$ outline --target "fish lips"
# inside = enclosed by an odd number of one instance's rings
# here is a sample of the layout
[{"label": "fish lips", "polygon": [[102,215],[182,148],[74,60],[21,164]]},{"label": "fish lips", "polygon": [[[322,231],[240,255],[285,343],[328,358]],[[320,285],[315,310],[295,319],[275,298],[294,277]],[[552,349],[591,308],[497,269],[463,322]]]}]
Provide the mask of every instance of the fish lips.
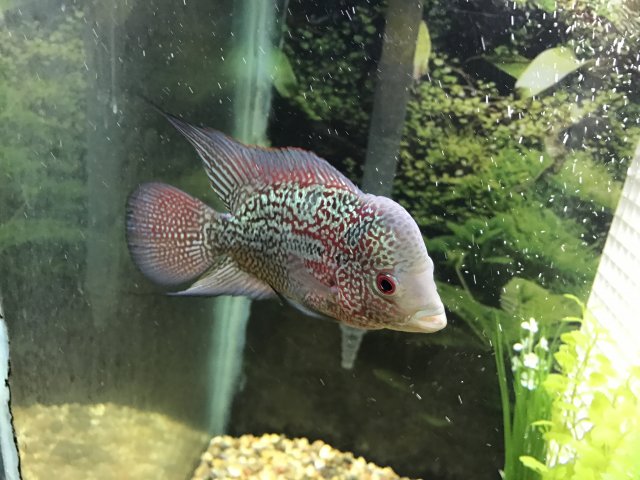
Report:
[{"label": "fish lips", "polygon": [[443,329],[447,324],[447,319],[444,310],[440,312],[434,313],[433,310],[420,310],[408,317],[406,322],[388,327],[394,330],[416,333],[433,333]]}]

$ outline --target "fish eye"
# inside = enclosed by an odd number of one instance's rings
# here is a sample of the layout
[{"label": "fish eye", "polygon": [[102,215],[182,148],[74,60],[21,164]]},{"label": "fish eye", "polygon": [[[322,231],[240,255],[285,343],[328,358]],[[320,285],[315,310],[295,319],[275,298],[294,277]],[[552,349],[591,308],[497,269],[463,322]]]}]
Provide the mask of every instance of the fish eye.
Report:
[{"label": "fish eye", "polygon": [[396,289],[396,281],[394,277],[388,273],[384,272],[378,274],[376,278],[376,284],[378,291],[384,295],[391,295],[395,293]]}]

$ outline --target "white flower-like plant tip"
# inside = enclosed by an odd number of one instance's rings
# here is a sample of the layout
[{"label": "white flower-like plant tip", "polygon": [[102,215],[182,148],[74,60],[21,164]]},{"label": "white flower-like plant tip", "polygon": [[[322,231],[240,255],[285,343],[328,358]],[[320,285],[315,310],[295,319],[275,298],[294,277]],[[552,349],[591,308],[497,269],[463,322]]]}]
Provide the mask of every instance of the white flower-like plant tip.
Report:
[{"label": "white flower-like plant tip", "polygon": [[538,345],[542,350],[547,351],[549,350],[549,346],[548,341],[545,337],[542,337],[539,341]]},{"label": "white flower-like plant tip", "polygon": [[520,377],[520,384],[524,387],[529,390],[534,390],[536,387],[536,381],[533,372],[528,371],[524,371]]},{"label": "white flower-like plant tip", "polygon": [[528,368],[532,369],[536,369],[538,367],[539,361],[539,357],[534,353],[528,353],[524,355],[523,360],[523,365]]},{"label": "white flower-like plant tip", "polygon": [[521,327],[525,330],[527,330],[533,333],[539,332],[538,331],[538,325],[536,321],[532,316],[529,320],[521,323]]}]

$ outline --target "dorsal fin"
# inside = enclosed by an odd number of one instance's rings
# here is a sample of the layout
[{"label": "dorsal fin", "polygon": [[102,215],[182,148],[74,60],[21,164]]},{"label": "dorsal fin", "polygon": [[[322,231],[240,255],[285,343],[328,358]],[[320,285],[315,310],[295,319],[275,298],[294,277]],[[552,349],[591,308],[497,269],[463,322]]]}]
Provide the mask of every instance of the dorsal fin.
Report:
[{"label": "dorsal fin", "polygon": [[164,114],[175,128],[187,138],[202,159],[213,189],[227,207],[233,212],[246,193],[268,185],[287,182],[305,186],[319,184],[343,189],[358,193],[358,188],[347,178],[325,160],[310,152],[297,148],[273,149],[244,145],[216,130],[197,127],[166,113]]}]

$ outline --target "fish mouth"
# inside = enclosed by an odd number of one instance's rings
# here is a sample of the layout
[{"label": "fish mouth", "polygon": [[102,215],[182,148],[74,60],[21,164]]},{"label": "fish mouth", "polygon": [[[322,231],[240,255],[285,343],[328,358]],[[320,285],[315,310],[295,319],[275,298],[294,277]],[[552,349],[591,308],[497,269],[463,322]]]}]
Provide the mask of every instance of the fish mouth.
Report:
[{"label": "fish mouth", "polygon": [[447,319],[444,310],[440,312],[434,313],[433,310],[421,310],[408,317],[408,320],[404,323],[391,327],[392,329],[400,331],[418,333],[434,333],[444,328],[447,324]]}]

